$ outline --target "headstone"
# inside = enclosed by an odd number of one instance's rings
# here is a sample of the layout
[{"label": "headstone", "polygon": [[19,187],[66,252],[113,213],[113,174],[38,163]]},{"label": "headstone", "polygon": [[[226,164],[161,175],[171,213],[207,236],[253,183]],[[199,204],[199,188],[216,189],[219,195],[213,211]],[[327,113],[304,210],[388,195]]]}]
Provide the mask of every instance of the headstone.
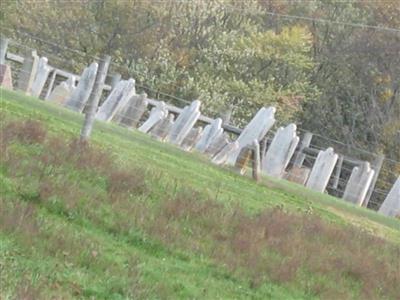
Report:
[{"label": "headstone", "polygon": [[345,200],[361,206],[364,200],[372,180],[374,174],[374,170],[372,170],[368,162],[364,162],[361,166],[355,167],[353,169],[350,177],[348,181],[342,198]]},{"label": "headstone", "polygon": [[150,131],[154,126],[162,120],[167,117],[168,113],[168,111],[165,103],[161,101],[151,110],[149,118],[137,129],[140,131],[146,133]]},{"label": "headstone", "polygon": [[169,114],[166,118],[163,119],[154,126],[150,131],[152,137],[158,140],[163,141],[164,141],[168,134],[174,122],[174,116],[173,114]]},{"label": "headstone", "polygon": [[398,178],[385,199],[381,206],[379,210],[379,213],[381,213],[387,216],[394,217],[398,217],[400,214],[400,177],[398,177]]},{"label": "headstone", "polygon": [[65,101],[69,98],[70,98],[76,88],[75,85],[75,80],[76,82],[75,76],[71,76],[71,77],[57,85],[50,94],[47,100],[62,105],[64,105]]},{"label": "headstone", "polygon": [[306,187],[323,193],[325,190],[338,158],[338,155],[334,153],[334,149],[329,147],[324,151],[320,151],[315,162],[310,175],[306,184]]},{"label": "headstone", "polygon": [[98,64],[94,61],[89,67],[85,68],[79,80],[78,84],[76,88],[70,97],[65,101],[65,106],[73,110],[78,112],[82,112],[87,102],[92,91],[96,76],[98,67]]},{"label": "headstone", "polygon": [[186,106],[177,118],[170,131],[167,137],[168,141],[176,145],[181,145],[184,139],[188,134],[200,116],[200,108],[201,102],[195,99],[190,106]]},{"label": "headstone", "polygon": [[41,93],[49,74],[52,69],[48,64],[48,59],[45,57],[41,57],[39,60],[37,70],[30,90],[30,94],[35,97],[39,97]]},{"label": "headstone", "polygon": [[121,80],[115,87],[111,92],[106,99],[101,105],[98,110],[96,115],[96,119],[109,122],[116,114],[119,118],[121,115],[121,113],[129,101],[132,96],[136,93],[135,88],[135,82],[132,78],[128,80]]},{"label": "headstone", "polygon": [[195,127],[197,128],[192,128],[187,136],[186,136],[181,145],[181,148],[186,151],[191,151],[194,146],[199,140],[201,137],[203,132],[203,128],[201,127]]},{"label": "headstone", "polygon": [[195,149],[200,152],[204,152],[210,145],[214,140],[217,137],[223,133],[223,129],[221,127],[222,123],[222,119],[218,118],[212,121],[212,123],[207,125],[204,129],[203,134],[200,139],[195,145]]},{"label": "headstone", "polygon": [[24,59],[22,66],[19,73],[17,84],[17,88],[22,91],[28,94],[31,89],[36,73],[38,65],[39,59],[39,58],[35,50],[32,51],[28,51],[25,56]]},{"label": "headstone", "polygon": [[282,178],[285,170],[290,160],[293,155],[299,141],[299,138],[296,133],[297,128],[295,124],[290,124],[284,128],[280,127],[277,131],[268,149],[262,162],[262,171],[266,174],[278,178]]},{"label": "headstone", "polygon": [[205,155],[212,157],[216,155],[218,153],[226,146],[231,142],[225,132],[215,137],[211,143],[206,149],[204,152]]},{"label": "headstone", "polygon": [[309,168],[303,167],[299,167],[294,165],[284,176],[285,179],[298,184],[305,185],[308,179],[311,169]]},{"label": "headstone", "polygon": [[133,95],[129,100],[127,104],[121,111],[119,115],[114,117],[118,117],[118,122],[124,126],[136,128],[141,119],[143,115],[147,110],[148,103],[146,94],[144,93],[138,95]]},{"label": "headstone", "polygon": [[239,154],[235,163],[235,168],[241,175],[245,174],[247,166],[252,157],[253,148],[252,145],[248,145],[250,146],[246,146],[241,149]]},{"label": "headstone", "polygon": [[231,156],[233,152],[236,152],[239,148],[239,143],[240,142],[236,141],[228,144],[218,153],[212,158],[212,161],[214,164],[221,165],[225,163],[226,163],[227,159]]},{"label": "headstone", "polygon": [[257,113],[250,122],[245,128],[240,135],[237,140],[239,146],[237,150],[232,152],[227,160],[227,164],[234,165],[239,154],[241,149],[246,146],[251,144],[254,139],[261,140],[265,136],[268,131],[273,125],[275,121],[274,115],[276,110],[274,107],[264,108],[263,106]]},{"label": "headstone", "polygon": [[1,87],[6,88],[12,90],[13,88],[11,71],[11,67],[9,65],[5,64],[0,64],[0,86],[3,86]]}]

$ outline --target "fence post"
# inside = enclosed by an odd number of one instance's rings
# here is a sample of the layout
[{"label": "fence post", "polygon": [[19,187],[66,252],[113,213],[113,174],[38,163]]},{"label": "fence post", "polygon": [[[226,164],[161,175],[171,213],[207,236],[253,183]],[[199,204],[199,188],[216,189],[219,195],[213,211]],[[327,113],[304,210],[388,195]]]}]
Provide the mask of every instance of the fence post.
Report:
[{"label": "fence post", "polygon": [[85,114],[85,118],[83,126],[81,131],[80,138],[82,140],[88,140],[91,134],[92,129],[98,105],[104,85],[105,79],[107,74],[111,59],[110,55],[106,55],[100,60],[98,70],[96,76],[94,85],[89,98],[88,109]]},{"label": "fence post", "polygon": [[381,154],[374,159],[373,165],[374,167],[373,168],[375,171],[373,178],[366,196],[362,205],[363,207],[367,207],[373,192],[378,178],[385,158],[385,156]]},{"label": "fence post", "polygon": [[9,39],[2,36],[0,36],[0,64],[5,64],[6,55],[9,41]]},{"label": "fence post", "polygon": [[305,133],[301,141],[300,147],[295,158],[294,165],[295,166],[299,168],[302,167],[304,161],[306,156],[303,152],[304,148],[309,147],[313,134],[310,132],[305,132]]}]

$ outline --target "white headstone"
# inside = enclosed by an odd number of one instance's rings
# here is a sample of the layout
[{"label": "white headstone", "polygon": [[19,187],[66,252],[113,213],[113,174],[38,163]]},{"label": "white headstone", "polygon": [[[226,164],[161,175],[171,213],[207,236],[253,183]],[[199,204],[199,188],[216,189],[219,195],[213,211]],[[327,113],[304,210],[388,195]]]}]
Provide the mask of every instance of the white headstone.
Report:
[{"label": "white headstone", "polygon": [[241,149],[246,146],[252,144],[253,140],[261,140],[273,125],[275,121],[274,115],[276,110],[274,107],[264,108],[263,106],[257,113],[250,122],[245,128],[240,135],[237,140],[239,146],[236,150],[231,152],[227,160],[227,164],[234,165],[239,154]]},{"label": "white headstone", "polygon": [[116,115],[113,119],[123,125],[136,128],[141,119],[143,115],[147,110],[148,103],[147,99],[147,95],[145,93],[138,95],[133,95],[129,100],[127,104],[124,108],[122,108],[118,116]]},{"label": "white headstone", "polygon": [[381,206],[379,210],[379,213],[381,213],[387,216],[394,217],[395,217],[400,215],[400,178],[399,176],[389,193]]},{"label": "white headstone", "polygon": [[115,87],[106,99],[99,108],[96,114],[96,119],[109,122],[117,113],[119,115],[121,109],[126,106],[130,99],[135,93],[135,82],[132,78],[128,80],[123,80],[119,81]]},{"label": "white headstone", "polygon": [[85,68],[80,78],[77,86],[70,98],[66,99],[65,106],[73,110],[78,112],[82,112],[87,102],[92,91],[96,76],[98,67],[97,63],[93,62],[89,67]]},{"label": "white headstone", "polygon": [[155,125],[168,116],[168,111],[165,103],[161,101],[151,110],[149,118],[137,129],[140,131],[146,133],[150,131]]},{"label": "white headstone", "polygon": [[76,80],[74,76],[71,76],[71,77],[67,79],[67,81],[62,82],[57,86],[56,86],[50,94],[48,98],[48,101],[50,101],[63,105],[66,100],[70,97],[76,88],[75,86],[75,82]]},{"label": "white headstone", "polygon": [[373,178],[375,171],[371,169],[369,162],[364,162],[361,166],[355,167],[353,169],[350,177],[348,181],[342,198],[345,200],[361,206],[363,203]]},{"label": "white headstone", "polygon": [[192,127],[193,127],[200,116],[200,108],[201,102],[195,99],[190,106],[186,106],[176,120],[172,127],[170,132],[167,137],[167,140],[172,143],[180,146],[184,139],[190,131]]},{"label": "white headstone", "polygon": [[338,155],[334,153],[333,148],[328,148],[324,151],[320,151],[315,162],[305,187],[321,192],[324,192],[328,183],[338,158]]},{"label": "white headstone", "polygon": [[216,137],[217,137],[223,133],[223,129],[221,127],[222,123],[222,119],[218,118],[212,121],[212,123],[207,125],[204,129],[203,134],[200,139],[195,145],[195,149],[200,152],[204,152],[210,145]]},{"label": "white headstone", "polygon": [[31,96],[39,97],[45,84],[49,74],[52,69],[48,64],[48,59],[45,57],[41,57],[39,60],[36,72],[30,91]]},{"label": "white headstone", "polygon": [[277,131],[266,153],[263,158],[262,165],[262,171],[266,174],[278,178],[282,178],[285,170],[290,160],[293,155],[299,141],[299,138],[296,133],[297,128],[295,124],[290,124],[284,128],[280,127]]}]

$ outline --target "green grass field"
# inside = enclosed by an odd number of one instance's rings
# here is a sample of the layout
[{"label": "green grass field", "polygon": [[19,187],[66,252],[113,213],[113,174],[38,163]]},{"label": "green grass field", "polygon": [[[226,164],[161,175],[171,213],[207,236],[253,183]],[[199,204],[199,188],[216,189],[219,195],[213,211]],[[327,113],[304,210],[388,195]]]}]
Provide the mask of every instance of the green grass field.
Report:
[{"label": "green grass field", "polygon": [[90,147],[72,141],[79,136],[83,115],[13,92],[0,89],[2,140],[0,177],[1,208],[0,217],[0,299],[49,299],[54,297],[65,299],[306,299],[395,299],[400,293],[400,220],[387,218],[367,209],[355,207],[335,198],[310,191],[296,184],[265,178],[259,184],[230,170],[214,166],[205,158],[153,140],[147,135],[112,124],[96,123]]}]

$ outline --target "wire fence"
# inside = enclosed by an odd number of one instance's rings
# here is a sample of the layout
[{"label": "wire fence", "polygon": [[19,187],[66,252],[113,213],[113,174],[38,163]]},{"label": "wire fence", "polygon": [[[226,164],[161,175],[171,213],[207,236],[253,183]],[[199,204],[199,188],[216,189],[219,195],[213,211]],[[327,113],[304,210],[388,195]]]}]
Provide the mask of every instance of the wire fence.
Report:
[{"label": "wire fence", "polygon": [[[343,157],[351,156],[351,159],[343,160],[341,164],[337,164],[332,172],[326,185],[326,192],[338,198],[343,198],[350,177],[355,166],[348,161],[374,161],[378,155],[365,150],[349,146],[339,141],[315,134],[308,148],[315,150],[315,154],[306,153],[298,146],[284,168],[280,177],[304,185],[316,161],[316,154],[320,151],[332,146]],[[107,120],[128,128],[135,128],[140,129],[152,116],[152,110],[160,106],[163,101],[176,111],[166,109],[164,115],[144,132],[161,141],[168,141],[169,130],[173,123],[172,119],[178,117],[181,110],[193,102],[157,90],[145,84],[136,84],[134,93],[127,98],[128,102],[122,107],[116,109],[108,116]],[[73,74],[76,67],[74,60],[68,61],[52,53],[42,52],[38,56],[47,57],[49,70],[39,94],[39,98],[48,101],[54,89],[69,79],[73,80],[74,86],[79,82],[80,74]],[[383,163],[383,167],[368,202],[368,207],[372,209],[377,210],[386,197],[390,189],[399,175],[400,167],[400,162],[386,158]],[[9,44],[8,50],[7,63],[11,66],[14,85],[16,89],[21,89],[20,81],[32,76],[32,70],[24,69],[24,60],[35,50],[26,45],[12,40]],[[200,152],[211,159],[219,153],[228,145],[232,145],[236,139],[240,130],[233,132],[226,131]],[[187,151],[194,150],[201,137],[202,132],[208,123],[199,119],[180,144]],[[266,155],[276,131],[272,128],[260,142],[260,156],[262,161],[266,159]],[[249,168],[256,163],[254,157],[249,157],[248,153],[240,153],[236,158],[246,162],[240,171],[236,165],[236,170],[249,175]],[[113,86],[111,81],[112,76],[108,76],[107,88],[103,89],[99,105],[100,109],[119,84]],[[135,76],[127,66],[112,63],[108,74],[120,73]],[[295,168],[295,158],[301,154],[304,158],[300,168]],[[157,95],[157,99],[148,99],[144,94],[141,102],[137,101],[143,93]],[[298,127],[297,132],[301,136],[309,131]],[[80,103],[83,108],[87,110],[86,103]],[[232,189],[231,184],[223,190]],[[260,164],[261,172],[266,173]],[[64,51],[75,51],[71,48]],[[217,183],[218,189],[223,188]],[[215,116],[220,113],[214,111]],[[93,61],[98,60],[94,56]],[[62,102],[58,104],[66,105]]]}]

